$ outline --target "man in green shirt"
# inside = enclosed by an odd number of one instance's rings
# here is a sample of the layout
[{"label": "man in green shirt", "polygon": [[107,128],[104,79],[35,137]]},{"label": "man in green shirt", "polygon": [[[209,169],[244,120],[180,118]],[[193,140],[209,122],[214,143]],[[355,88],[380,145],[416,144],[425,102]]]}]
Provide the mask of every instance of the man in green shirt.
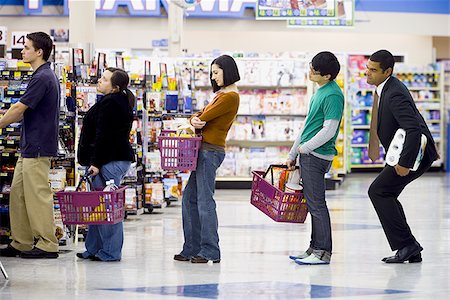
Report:
[{"label": "man in green shirt", "polygon": [[335,55],[330,52],[320,52],[312,59],[310,66],[309,79],[318,84],[319,88],[311,98],[309,110],[303,130],[292,147],[286,164],[291,168],[295,167],[296,157],[299,155],[303,191],[312,220],[312,231],[310,244],[307,251],[299,255],[289,256],[298,264],[330,264],[332,249],[332,244],[330,218],[325,198],[325,183],[324,176],[329,171],[333,158],[337,153],[335,146],[344,107],[344,96],[339,86],[334,81],[340,69],[340,65]]}]

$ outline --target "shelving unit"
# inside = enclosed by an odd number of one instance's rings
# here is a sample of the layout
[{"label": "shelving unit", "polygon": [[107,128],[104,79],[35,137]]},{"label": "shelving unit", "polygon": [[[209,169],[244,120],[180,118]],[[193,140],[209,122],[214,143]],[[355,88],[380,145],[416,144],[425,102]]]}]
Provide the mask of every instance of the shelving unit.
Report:
[{"label": "shelving unit", "polygon": [[[309,67],[306,55],[301,55],[297,58],[282,59],[276,58],[235,58],[242,79],[237,83],[240,93],[240,105],[237,117],[228,134],[225,159],[218,171],[217,178],[218,186],[229,185],[233,182],[235,187],[241,182],[248,184],[251,180],[251,171],[257,169],[265,169],[269,164],[284,162],[291,147],[300,130],[306,117],[309,95],[307,72]],[[197,104],[197,109],[201,109],[213,96],[209,78],[209,65],[211,60],[201,59],[185,59],[185,63],[193,68],[193,94]]]},{"label": "shelving unit", "polygon": [[[365,75],[366,63],[369,56],[363,55],[349,55],[348,60],[348,66],[349,85],[347,98],[349,111],[348,115],[349,137],[348,143],[350,147],[350,169],[375,168],[379,168],[384,166],[384,149],[380,146],[380,159],[373,163],[368,156],[368,148],[369,134],[373,97],[373,93],[376,87],[367,85]],[[432,134],[440,153],[444,153],[444,149],[442,141],[444,134],[444,122],[443,117],[444,113],[443,88],[443,72],[433,67],[417,68],[408,68],[402,65],[396,65],[394,69],[394,75],[408,87],[418,109],[424,118]],[[441,167],[444,161],[441,159],[433,163],[433,167]]]},{"label": "shelving unit", "polygon": [[134,118],[130,135],[130,143],[136,155],[135,158],[136,162],[131,165],[127,173],[122,180],[122,184],[128,186],[128,187],[125,193],[125,209],[128,214],[140,215],[140,214],[144,213],[144,192],[143,188],[145,179],[143,160],[143,138],[142,134],[143,112],[144,108],[143,104],[145,95],[145,81],[139,75],[131,75],[130,89],[135,96],[136,104],[133,112]]},{"label": "shelving unit", "polygon": [[444,127],[446,134],[447,140],[443,142],[444,149],[446,149],[446,155],[440,155],[445,157],[445,161],[444,165],[447,172],[450,171],[449,163],[450,165],[450,145],[449,141],[450,141],[449,135],[450,131],[450,60],[445,60],[440,62],[440,65],[443,70],[444,74],[444,100],[445,98],[444,105],[444,117],[445,115],[444,123]]},{"label": "shelving unit", "polygon": [[[0,243],[9,243],[10,230],[9,211],[9,202],[10,192],[15,165],[20,155],[19,151],[21,123],[14,123],[3,129],[0,129],[0,181],[0,218],[1,222],[0,229]],[[23,95],[33,72],[29,71],[11,70],[0,71],[0,114],[2,115],[13,104],[20,100],[20,96]]]},{"label": "shelving unit", "polygon": [[346,99],[347,91],[347,74],[346,69],[347,63],[345,55],[338,55],[338,59],[341,67],[340,71],[335,80],[341,89],[344,95],[344,110],[342,120],[340,125],[339,132],[336,142],[336,148],[338,152],[337,156],[333,159],[330,179],[339,181],[339,183],[343,180],[344,176],[348,173],[348,165],[347,161],[348,153],[347,155],[348,147],[346,141],[347,125],[345,121],[346,119],[347,103]]}]

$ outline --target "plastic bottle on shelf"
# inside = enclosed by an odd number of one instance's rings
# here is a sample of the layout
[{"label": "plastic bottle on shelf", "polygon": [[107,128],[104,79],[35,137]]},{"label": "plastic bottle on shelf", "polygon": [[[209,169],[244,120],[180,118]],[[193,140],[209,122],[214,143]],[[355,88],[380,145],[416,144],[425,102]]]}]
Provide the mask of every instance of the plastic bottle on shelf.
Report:
[{"label": "plastic bottle on shelf", "polygon": [[103,191],[113,191],[118,189],[117,184],[116,186],[113,179],[106,181],[106,185]]}]

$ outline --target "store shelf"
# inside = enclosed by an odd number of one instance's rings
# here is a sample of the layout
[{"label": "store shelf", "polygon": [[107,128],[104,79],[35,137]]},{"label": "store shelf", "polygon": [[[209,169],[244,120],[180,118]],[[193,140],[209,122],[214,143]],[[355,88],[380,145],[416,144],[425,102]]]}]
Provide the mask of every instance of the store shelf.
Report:
[{"label": "store shelf", "polygon": [[353,110],[372,110],[372,107],[352,107]]},{"label": "store shelf", "polygon": [[438,87],[406,87],[410,90],[415,91],[420,91],[424,90],[431,91],[438,91],[441,89]]},{"label": "store shelf", "polygon": [[238,112],[237,116],[241,116],[256,117],[291,117],[306,118],[307,115],[305,114],[239,114]]},{"label": "store shelf", "polygon": [[351,125],[351,128],[356,129],[370,129],[370,125]]},{"label": "store shelf", "polygon": [[436,98],[434,99],[414,99],[415,102],[423,103],[430,102],[435,102],[440,103],[441,101],[441,99]]},{"label": "store shelf", "polygon": [[251,141],[245,140],[228,140],[230,141],[226,141],[226,145],[229,146],[253,147],[268,147],[287,146],[292,146],[294,142],[292,141],[263,141],[249,140]]},{"label": "store shelf", "polygon": [[[286,86],[273,86],[255,85],[237,85],[238,89],[244,90],[263,89],[269,90],[288,89],[307,89],[307,85]],[[212,87],[210,86],[200,86],[196,85],[195,88],[196,89],[212,89]]]},{"label": "store shelf", "polygon": [[0,177],[5,177],[12,176],[14,173],[14,171],[3,171],[1,172],[0,173]]},{"label": "store shelf", "polygon": [[352,163],[351,168],[380,168],[384,167],[384,164],[353,164]]},{"label": "store shelf", "polygon": [[252,177],[237,176],[234,176],[230,177],[216,177],[216,181],[252,181]]},{"label": "store shelf", "polygon": [[12,156],[19,157],[20,155],[20,153],[16,152],[5,152],[1,153],[1,156],[4,157],[14,157]]},{"label": "store shelf", "polygon": [[140,215],[144,213],[144,208],[142,207],[143,208],[135,209],[125,209],[126,213],[129,214],[136,215]]}]

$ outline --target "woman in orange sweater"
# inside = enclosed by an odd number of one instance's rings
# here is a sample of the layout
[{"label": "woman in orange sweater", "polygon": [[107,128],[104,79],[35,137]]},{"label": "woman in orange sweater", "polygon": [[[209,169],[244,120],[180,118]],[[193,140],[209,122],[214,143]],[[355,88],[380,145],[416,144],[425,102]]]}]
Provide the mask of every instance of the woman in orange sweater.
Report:
[{"label": "woman in orange sweater", "polygon": [[182,213],[184,237],[184,243],[182,252],[175,255],[174,259],[178,261],[190,261],[194,263],[206,263],[210,260],[216,263],[220,262],[220,253],[218,231],[218,222],[216,210],[216,204],[214,198],[216,171],[225,158],[225,140],[228,132],[236,116],[239,105],[239,97],[238,90],[235,84],[240,78],[236,63],[232,57],[227,55],[223,55],[213,60],[211,65],[210,76],[211,84],[216,95],[212,101],[201,111],[191,117],[190,122],[193,127],[202,131],[202,145],[198,155],[197,168],[190,176],[182,198]]}]

